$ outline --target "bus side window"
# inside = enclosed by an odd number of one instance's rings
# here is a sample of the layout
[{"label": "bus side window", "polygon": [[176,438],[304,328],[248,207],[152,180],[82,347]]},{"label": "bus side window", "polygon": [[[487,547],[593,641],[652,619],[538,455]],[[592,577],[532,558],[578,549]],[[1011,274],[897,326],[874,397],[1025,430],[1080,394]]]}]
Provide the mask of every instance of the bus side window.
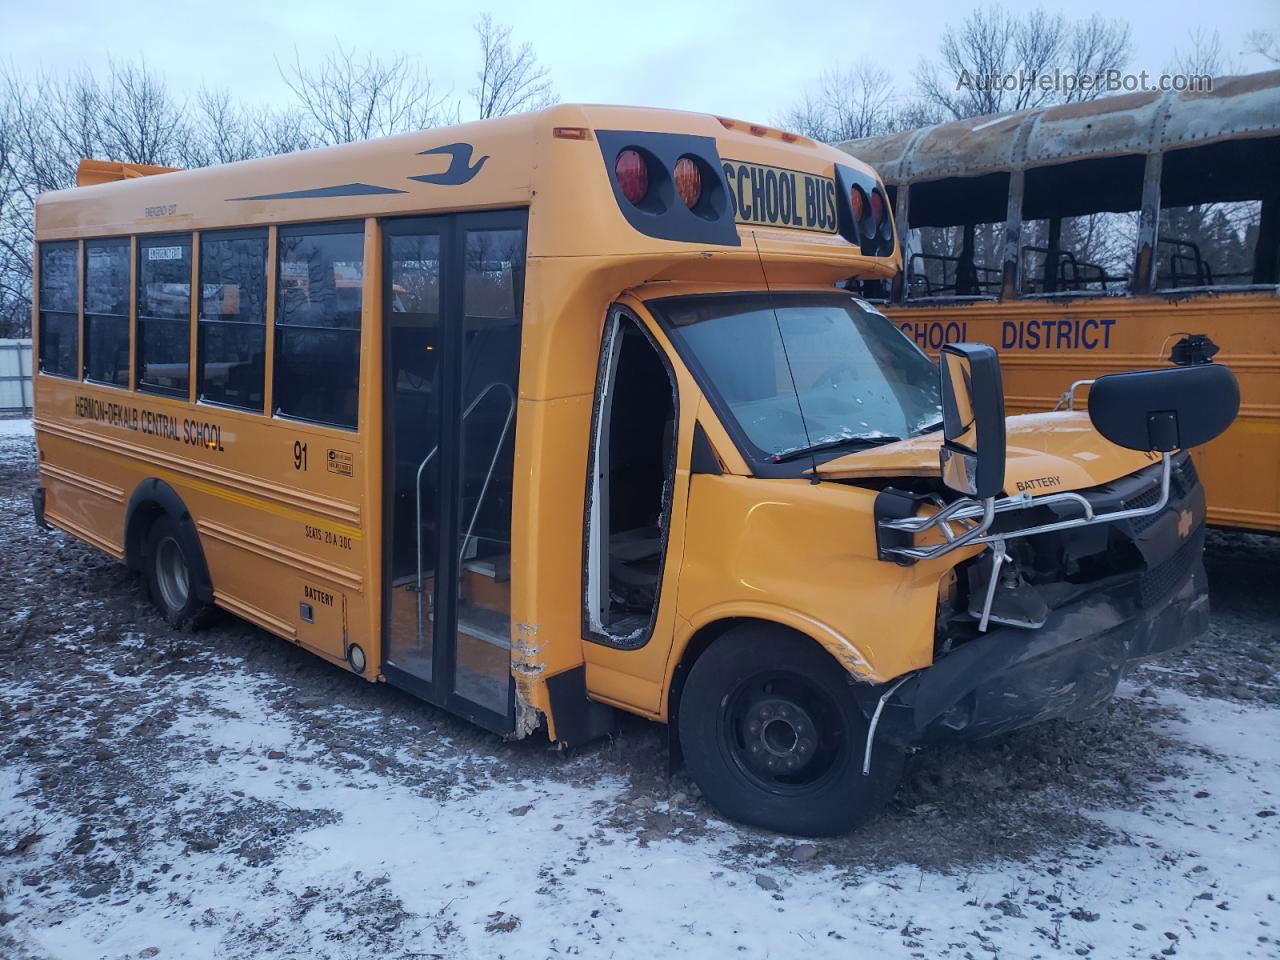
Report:
[{"label": "bus side window", "polygon": [[352,222],[281,229],[278,234],[278,287],[273,384],[275,414],[352,429],[357,427],[360,338],[363,282],[363,222]]},{"label": "bus side window", "polygon": [[1155,285],[1158,290],[1280,284],[1280,183],[1276,172],[1280,167],[1280,136],[1231,141],[1166,151],[1161,162],[1161,207],[1156,246]]},{"label": "bus side window", "polygon": [[1135,154],[1030,168],[1025,174],[1020,254],[1020,292],[1024,294],[1090,293],[1123,293],[1128,290],[1136,252],[1145,158]]},{"label": "bus side window", "polygon": [[111,240],[93,240],[85,242],[84,347],[84,378],[98,383],[125,387],[129,386],[130,241],[126,239]]},{"label": "bus side window", "polygon": [[265,343],[267,260],[268,237],[266,231],[240,232],[202,234],[200,248],[200,304],[198,328],[199,399],[237,407],[259,413],[263,411],[265,376]]},{"label": "bus side window", "polygon": [[190,357],[191,236],[138,238],[137,341],[137,390],[188,398]]},{"label": "bus side window", "polygon": [[39,305],[39,368],[42,373],[74,378],[78,376],[77,370],[79,341],[79,277],[78,244],[73,242],[43,243],[40,248]]},{"label": "bus side window", "polygon": [[911,227],[903,254],[906,271],[906,297],[910,299],[931,298],[994,297],[1000,295],[1002,280],[1002,249],[1009,180],[1007,172],[975,177],[953,178],[911,184],[910,188],[909,223]]}]

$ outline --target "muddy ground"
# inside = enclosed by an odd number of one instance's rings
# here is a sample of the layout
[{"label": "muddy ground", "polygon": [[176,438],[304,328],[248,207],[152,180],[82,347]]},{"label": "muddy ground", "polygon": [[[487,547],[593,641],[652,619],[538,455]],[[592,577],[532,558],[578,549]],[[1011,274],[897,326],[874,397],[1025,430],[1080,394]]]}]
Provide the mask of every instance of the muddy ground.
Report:
[{"label": "muddy ground", "polygon": [[[391,688],[368,684],[228,615],[219,615],[200,632],[175,634],[150,610],[143,583],[118,563],[55,531],[39,531],[31,521],[28,494],[35,481],[28,438],[7,438],[10,455],[0,461],[0,752],[28,815],[0,824],[0,956],[45,956],[22,931],[47,896],[77,896],[84,911],[129,912],[132,900],[165,889],[173,909],[182,910],[184,858],[217,850],[234,876],[266,876],[290,841],[342,815],[315,805],[273,803],[233,791],[219,801],[217,817],[204,817],[170,769],[201,767],[215,783],[222,758],[217,749],[192,754],[189,740],[171,735],[189,715],[221,709],[200,686],[212,675],[270,677],[264,692],[272,722],[301,732],[292,748],[264,752],[257,769],[281,775],[302,795],[310,790],[307,769],[363,783],[371,776],[413,792],[425,805],[486,784],[616,785],[603,799],[593,792],[594,836],[646,848],[661,842],[695,843],[714,830],[725,871],[742,870],[766,890],[779,883],[763,867],[805,871],[824,866],[850,881],[879,869],[910,867],[961,878],[994,862],[1033,864],[1083,862],[1104,849],[1135,842],[1098,812],[1143,812],[1177,789],[1187,763],[1213,757],[1169,735],[1169,722],[1182,719],[1165,693],[1230,701],[1272,711],[1280,704],[1280,537],[1213,533],[1206,548],[1214,602],[1212,633],[1193,649],[1139,671],[1128,694],[1084,724],[1054,723],[982,743],[929,750],[912,757],[902,786],[885,814],[850,837],[810,844],[723,824],[682,771],[668,776],[660,727],[631,718],[614,737],[565,756],[535,739],[510,744]],[[307,912],[307,896],[325,903],[333,944],[349,939],[347,956],[400,955],[401,929],[414,913],[388,889],[356,877],[349,888],[294,891],[299,917]],[[1008,917],[1038,910],[1060,919],[1041,928],[1046,952],[1064,951],[1060,923],[1106,911],[1106,893],[1064,901],[1049,870],[1012,897],[976,892],[990,911]],[[284,951],[283,928],[262,923],[236,934],[226,955],[247,956]],[[991,955],[987,935],[977,932],[959,956]],[[898,936],[909,947],[919,935],[908,917]],[[291,756],[306,752],[309,766],[290,773]],[[496,909],[490,936],[504,932],[505,914]],[[1166,955],[1177,937],[1154,943],[1152,955]]]}]

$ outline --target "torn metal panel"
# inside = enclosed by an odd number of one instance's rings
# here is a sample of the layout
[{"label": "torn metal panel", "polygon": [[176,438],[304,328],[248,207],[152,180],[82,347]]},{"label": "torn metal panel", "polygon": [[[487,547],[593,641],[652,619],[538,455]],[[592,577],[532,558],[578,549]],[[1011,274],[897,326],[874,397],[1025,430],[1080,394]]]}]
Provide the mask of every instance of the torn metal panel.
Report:
[{"label": "torn metal panel", "polygon": [[1216,79],[1212,93],[1180,93],[1170,105],[1169,117],[1164,126],[1160,142],[1152,149],[1163,149],[1247,136],[1268,136],[1280,133],[1280,70],[1263,73]]},{"label": "torn metal panel", "polygon": [[839,148],[875,167],[887,184],[986,174],[1058,163],[1072,158],[1157,153],[1166,149],[1238,138],[1280,134],[1280,70],[1243,76],[1216,78],[1212,92],[1146,92],[1107,97],[1089,101],[954,121],[920,129],[841,143]]}]

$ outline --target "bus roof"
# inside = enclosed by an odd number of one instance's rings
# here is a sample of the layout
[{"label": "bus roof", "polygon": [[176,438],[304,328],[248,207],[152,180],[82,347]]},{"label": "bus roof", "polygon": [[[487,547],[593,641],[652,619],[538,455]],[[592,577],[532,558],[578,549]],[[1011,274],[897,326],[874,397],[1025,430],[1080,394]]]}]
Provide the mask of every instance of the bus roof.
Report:
[{"label": "bus roof", "polygon": [[1275,71],[1214,79],[1212,92],[1188,91],[1140,92],[1023,111],[975,117],[888,135],[843,142],[840,148],[875,167],[887,183],[894,184],[1023,169],[1089,157],[1153,153],[1235,139],[1280,135],[1280,72]]},{"label": "bus roof", "polygon": [[[37,237],[40,241],[129,234],[146,234],[530,206],[529,256],[650,255],[697,255],[698,237],[641,230],[615,197],[612,153],[604,160],[616,135],[667,138],[705,148],[706,170],[720,192],[728,185],[722,170],[732,161],[765,167],[804,177],[839,181],[841,169],[869,186],[878,183],[871,168],[835,148],[777,130],[706,114],[616,106],[558,105],[547,110],[205,168],[170,172],[140,168],[122,171],[111,181],[43,194],[37,204]],[[765,259],[823,260],[829,276],[890,275],[897,264],[896,248],[871,256],[836,233],[790,228],[767,224],[734,227],[733,202],[717,226],[727,260],[747,262],[758,246]]]}]

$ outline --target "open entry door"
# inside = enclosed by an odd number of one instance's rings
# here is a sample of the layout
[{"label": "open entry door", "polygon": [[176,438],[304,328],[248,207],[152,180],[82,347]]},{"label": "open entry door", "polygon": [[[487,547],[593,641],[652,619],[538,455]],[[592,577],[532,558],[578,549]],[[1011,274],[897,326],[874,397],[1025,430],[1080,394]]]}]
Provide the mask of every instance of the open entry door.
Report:
[{"label": "open entry door", "polygon": [[384,220],[384,423],[386,456],[384,674],[391,682],[492,729],[507,732],[514,722],[510,619],[513,470],[524,276],[526,215],[525,211]]}]

